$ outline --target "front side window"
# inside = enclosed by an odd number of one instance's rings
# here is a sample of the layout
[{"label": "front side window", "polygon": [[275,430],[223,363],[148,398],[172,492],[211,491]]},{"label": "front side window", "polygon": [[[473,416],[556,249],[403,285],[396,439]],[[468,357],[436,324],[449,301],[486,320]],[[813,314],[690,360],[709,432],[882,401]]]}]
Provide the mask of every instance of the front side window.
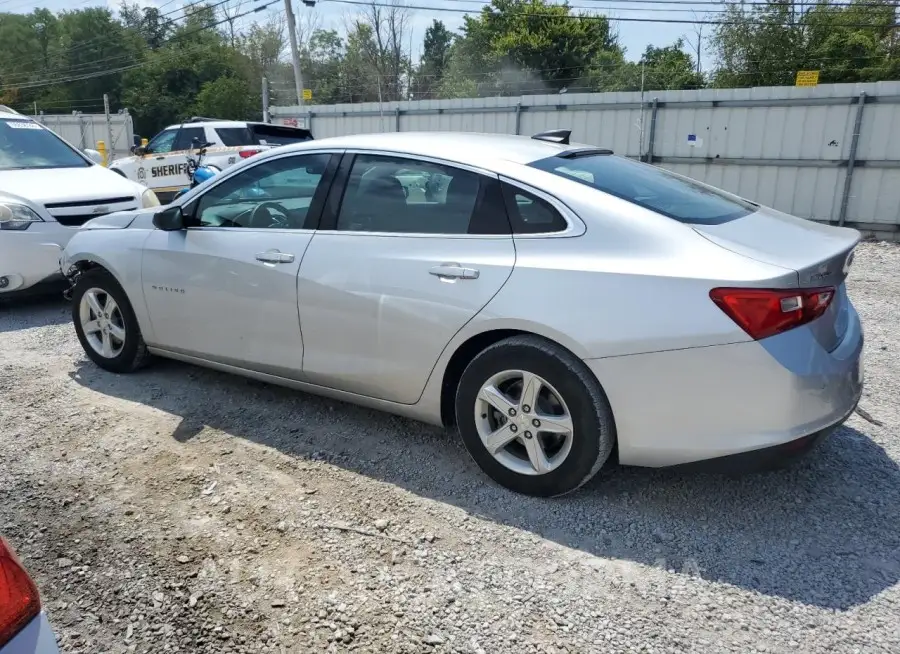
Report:
[{"label": "front side window", "polygon": [[182,151],[191,149],[193,147],[198,147],[207,141],[205,135],[205,131],[203,127],[183,127],[178,133],[172,148],[173,151]]},{"label": "front side window", "polygon": [[317,196],[317,191],[324,191],[322,181],[331,155],[318,153],[270,160],[245,170],[215,186],[198,198],[192,222],[195,226],[294,229],[304,229],[310,208]]},{"label": "front side window", "polygon": [[170,129],[162,132],[155,136],[147,145],[145,151],[148,153],[167,153],[172,151],[174,142],[178,132],[178,129]]},{"label": "front side window", "polygon": [[70,146],[63,141],[53,132],[30,120],[0,120],[0,170],[70,168],[87,167],[91,165]]},{"label": "front side window", "polygon": [[608,155],[590,155],[575,158],[552,157],[532,162],[530,166],[568,178],[678,221],[691,224],[719,224],[745,216],[756,210],[755,206],[745,201],[738,200],[686,178],[682,178],[658,167],[636,162],[623,157]]},{"label": "front side window", "polygon": [[337,230],[398,233],[468,234],[478,204],[483,179],[486,184],[488,179],[472,172],[423,161],[377,155],[358,155],[353,162],[337,221]]}]

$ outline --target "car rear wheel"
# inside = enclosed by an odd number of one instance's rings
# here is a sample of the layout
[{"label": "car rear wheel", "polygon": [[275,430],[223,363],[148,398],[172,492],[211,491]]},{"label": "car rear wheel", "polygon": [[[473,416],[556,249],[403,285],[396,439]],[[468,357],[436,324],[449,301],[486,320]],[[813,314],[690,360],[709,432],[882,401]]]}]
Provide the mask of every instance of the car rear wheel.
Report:
[{"label": "car rear wheel", "polygon": [[600,385],[582,361],[555,343],[533,336],[516,336],[496,343],[478,354],[463,372],[456,396],[456,416],[461,435],[468,451],[482,469],[499,484],[520,493],[538,496],[557,496],[573,491],[591,479],[608,459],[615,442],[615,428],[611,410]]},{"label": "car rear wheel", "polygon": [[110,273],[101,269],[95,269],[84,272],[79,278],[72,295],[72,314],[76,332],[85,352],[92,361],[105,370],[118,373],[132,372],[145,364],[149,357],[135,314],[125,292]]}]

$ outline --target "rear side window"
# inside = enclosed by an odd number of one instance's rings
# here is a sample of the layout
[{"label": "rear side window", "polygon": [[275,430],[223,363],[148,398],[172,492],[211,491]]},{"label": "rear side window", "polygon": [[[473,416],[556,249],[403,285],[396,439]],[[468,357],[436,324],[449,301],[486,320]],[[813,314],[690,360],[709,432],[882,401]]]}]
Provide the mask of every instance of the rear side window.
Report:
[{"label": "rear side window", "polygon": [[533,194],[508,184],[503,184],[503,191],[504,199],[514,234],[532,234],[551,233],[563,231],[567,228],[567,222],[551,204]]},{"label": "rear side window", "polygon": [[532,162],[530,166],[568,178],[678,221],[691,224],[719,224],[745,216],[755,211],[756,207],[748,202],[733,199],[720,192],[710,189],[688,179],[679,177],[661,168],[636,162],[623,157],[607,155],[591,155],[571,158],[553,157]]},{"label": "rear side window", "polygon": [[244,127],[236,128],[216,128],[215,130],[224,145],[228,147],[255,145],[254,137],[248,128]]},{"label": "rear side window", "polygon": [[469,171],[421,160],[376,155],[360,154],[354,158],[335,226],[337,230],[403,234],[510,234],[499,180]]}]

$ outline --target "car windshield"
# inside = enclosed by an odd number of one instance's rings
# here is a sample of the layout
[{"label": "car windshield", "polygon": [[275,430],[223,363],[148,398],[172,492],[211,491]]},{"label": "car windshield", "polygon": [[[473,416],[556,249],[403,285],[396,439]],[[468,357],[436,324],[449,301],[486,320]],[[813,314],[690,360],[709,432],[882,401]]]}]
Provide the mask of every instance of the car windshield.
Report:
[{"label": "car windshield", "polygon": [[756,207],[751,203],[731,197],[686,178],[681,177],[661,168],[637,162],[623,157],[606,154],[587,155],[589,156],[563,157],[552,157],[532,162],[530,166],[568,178],[684,223],[697,224],[719,224],[745,216],[755,211]]},{"label": "car windshield", "polygon": [[0,170],[37,169],[89,167],[90,163],[51,131],[30,120],[0,120]]}]

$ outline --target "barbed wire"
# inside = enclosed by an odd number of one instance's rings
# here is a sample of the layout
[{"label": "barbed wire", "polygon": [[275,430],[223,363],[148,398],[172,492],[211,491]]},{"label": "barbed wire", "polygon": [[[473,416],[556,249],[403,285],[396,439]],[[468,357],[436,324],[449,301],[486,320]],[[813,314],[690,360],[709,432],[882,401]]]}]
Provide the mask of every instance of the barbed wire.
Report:
[{"label": "barbed wire", "polygon": [[[505,83],[501,80],[486,80],[480,83],[485,86],[492,81],[498,82],[491,92],[477,97],[490,97],[500,95],[562,95],[582,92],[589,93],[618,92],[641,92],[633,83],[630,88],[609,90],[586,84],[580,86],[576,83],[590,82],[591,75],[577,77],[553,79],[554,84],[567,83],[565,94],[547,86],[547,82],[539,79]],[[363,83],[351,84],[329,81],[329,101],[321,104],[345,104],[339,99],[367,97],[366,102],[378,102],[377,87]],[[384,102],[436,99],[450,99],[456,97],[471,97],[470,95],[462,96],[447,92],[443,88],[420,91],[410,91],[407,87],[403,87],[404,97],[384,99]],[[792,79],[797,70],[765,70],[765,75],[770,77],[782,75],[787,79]],[[650,85],[644,88],[644,92],[656,92],[670,90],[696,90],[698,89],[664,88],[654,85],[652,78],[647,80]],[[295,100],[293,87],[271,88],[275,95],[284,94],[288,99]],[[731,78],[759,76],[759,72],[748,71],[728,72]],[[306,87],[312,90],[314,100],[317,95],[317,85],[314,81]],[[871,67],[868,71],[875,72],[892,70],[888,67]],[[338,95],[338,100],[331,99]],[[476,80],[462,80],[471,82]],[[533,88],[520,88],[529,86]]]}]

